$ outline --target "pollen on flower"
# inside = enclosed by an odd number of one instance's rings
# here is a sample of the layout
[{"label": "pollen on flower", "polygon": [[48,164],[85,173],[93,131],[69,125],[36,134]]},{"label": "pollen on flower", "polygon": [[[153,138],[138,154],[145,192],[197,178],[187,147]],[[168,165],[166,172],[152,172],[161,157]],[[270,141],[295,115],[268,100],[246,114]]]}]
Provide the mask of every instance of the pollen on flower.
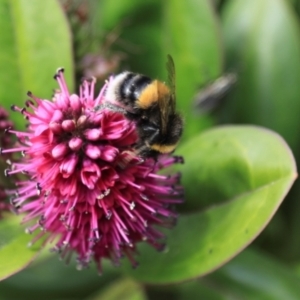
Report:
[{"label": "pollen on flower", "polygon": [[77,253],[78,269],[85,267],[93,260],[97,263],[99,272],[103,271],[100,264],[103,258],[110,259],[115,265],[119,264],[121,257],[126,256],[134,266],[138,265],[135,259],[136,242],[145,241],[157,249],[161,249],[164,243],[164,236],[154,225],[170,228],[178,215],[171,209],[176,204],[182,202],[183,190],[179,183],[179,174],[161,175],[159,171],[175,163],[182,163],[181,158],[170,156],[159,157],[157,161],[135,157],[126,162],[126,156],[131,153],[138,138],[134,122],[127,120],[122,113],[110,110],[108,106],[103,105],[105,88],[109,82],[103,87],[98,96],[94,97],[95,80],[83,81],[78,95],[70,93],[64,78],[63,69],[59,69],[54,77],[60,87],[55,93],[52,100],[43,100],[28,92],[30,100],[26,101],[26,109],[13,106],[13,110],[22,114],[28,121],[28,126],[25,132],[8,129],[8,132],[15,135],[19,142],[14,148],[2,150],[3,155],[16,152],[24,153],[24,157],[12,164],[6,172],[7,176],[19,173],[27,174],[28,180],[18,180],[16,189],[10,192],[14,206],[25,215],[23,222],[29,224],[26,232],[31,233],[41,229],[33,239],[33,243],[45,234],[49,243],[56,241],[52,251],[59,252],[62,258],[68,260],[73,253]]}]

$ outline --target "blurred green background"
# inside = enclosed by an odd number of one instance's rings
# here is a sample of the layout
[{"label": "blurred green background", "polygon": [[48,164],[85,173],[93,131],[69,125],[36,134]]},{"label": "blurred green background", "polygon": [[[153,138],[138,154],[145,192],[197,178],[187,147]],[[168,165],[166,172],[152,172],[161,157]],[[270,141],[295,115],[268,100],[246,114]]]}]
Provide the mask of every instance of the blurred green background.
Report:
[{"label": "blurred green background", "polygon": [[[186,157],[186,164],[181,169],[187,196],[185,204],[180,208],[183,218],[170,237],[170,248],[177,244],[196,249],[190,252],[179,249],[169,260],[161,255],[145,251],[147,259],[139,258],[141,268],[133,271],[126,267],[117,270],[106,263],[103,277],[98,277],[94,268],[80,272],[76,271],[74,265],[66,266],[46,251],[30,266],[17,274],[5,279],[22,268],[35,256],[33,252],[15,264],[14,259],[22,256],[20,248],[24,241],[5,242],[8,247],[5,255],[0,253],[0,275],[4,280],[0,282],[0,300],[13,299],[109,299],[239,299],[300,299],[300,183],[296,182],[272,220],[274,214],[295,178],[295,167],[291,154],[283,141],[272,133],[258,128],[238,126],[202,132],[214,126],[228,124],[252,124],[266,127],[280,134],[290,147],[298,164],[300,157],[300,0],[125,0],[121,1],[99,0],[15,0],[0,0],[0,104],[8,109],[12,103],[23,105],[28,90],[41,97],[49,98],[56,82],[51,79],[57,67],[64,66],[70,90],[77,91],[82,77],[96,76],[100,87],[109,75],[127,69],[163,80],[167,78],[165,64],[167,54],[171,54],[176,64],[177,106],[185,119],[185,130],[178,152]],[[17,114],[10,114],[18,128],[24,128],[24,121]],[[0,229],[0,242],[5,233],[17,225],[5,224]],[[262,230],[270,220],[269,224],[251,246],[239,254]],[[265,185],[269,188],[260,194],[258,188]],[[241,227],[244,235],[234,239]],[[154,268],[142,268],[143,263]],[[193,219],[193,211],[200,212]]]}]

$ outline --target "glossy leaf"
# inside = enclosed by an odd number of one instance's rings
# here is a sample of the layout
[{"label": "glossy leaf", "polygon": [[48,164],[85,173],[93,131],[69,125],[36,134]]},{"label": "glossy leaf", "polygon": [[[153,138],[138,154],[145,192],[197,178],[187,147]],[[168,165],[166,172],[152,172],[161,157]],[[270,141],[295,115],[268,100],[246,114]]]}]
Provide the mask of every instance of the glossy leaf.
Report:
[{"label": "glossy leaf", "polygon": [[182,146],[179,152],[185,154],[186,162],[182,170],[186,192],[186,202],[197,201],[211,206],[200,212],[181,216],[177,225],[168,236],[166,253],[158,253],[146,246],[141,246],[140,267],[134,271],[129,267],[125,270],[138,280],[154,283],[167,283],[176,282],[204,275],[216,269],[232,258],[250,243],[263,229],[275,213],[291,186],[297,175],[294,159],[289,148],[279,135],[262,128],[247,126],[234,127],[230,126],[207,131],[201,135],[190,140],[187,144]]},{"label": "glossy leaf", "polygon": [[284,0],[254,0],[250,1],[238,0],[226,1],[223,13],[223,25],[225,44],[229,61],[228,69],[236,69],[238,73],[238,83],[224,112],[226,121],[235,122],[252,123],[268,127],[276,131],[284,137],[293,150],[299,151],[299,136],[296,131],[300,126],[299,114],[300,110],[300,87],[299,83],[300,73],[300,33],[296,15],[288,1]]},{"label": "glossy leaf", "polygon": [[87,300],[121,300],[119,299],[126,300],[145,300],[147,299],[142,287],[137,283],[127,278],[123,278],[106,286],[101,292],[93,296],[88,298]]},{"label": "glossy leaf", "polygon": [[[192,210],[227,202],[242,194],[270,185],[281,177],[290,174],[296,178],[296,173],[292,155],[288,147],[282,139],[273,132],[257,127],[238,126],[234,127],[226,126],[216,129],[210,130],[180,147],[177,152],[185,157],[185,162],[180,169],[183,175],[182,178],[187,200],[183,205],[184,209]],[[278,161],[276,157],[282,157],[282,161]]]},{"label": "glossy leaf", "polygon": [[[240,300],[244,299],[251,300],[283,300],[295,300],[299,299],[300,291],[300,280],[292,269],[275,259],[264,253],[250,248],[244,251],[231,261],[221,268],[213,273],[198,280],[183,283],[175,286],[161,288],[153,287],[149,287],[152,295],[155,290],[157,298],[152,297],[151,299],[160,299],[175,298],[179,300],[192,300],[196,299],[215,300],[230,300],[235,299]],[[161,294],[165,295],[165,298],[158,298]]]},{"label": "glossy leaf", "polygon": [[229,299],[228,299],[213,286],[205,285],[207,284],[200,282],[202,281],[196,280],[198,281],[192,281],[184,283],[180,285],[177,285],[176,296],[178,300],[193,300],[197,299],[214,300],[231,300]]},{"label": "glossy leaf", "polygon": [[[27,268],[0,283],[0,295],[6,299],[23,300],[25,294],[28,299],[35,300],[46,299],[44,300],[61,299],[65,299],[80,300],[95,294],[101,289],[105,288],[112,280],[116,280],[119,276],[117,268],[112,267],[108,262],[105,262],[103,267],[105,276],[97,276],[97,271],[95,265],[91,263],[91,268],[78,271],[76,268],[75,258],[68,264],[60,260],[57,253],[54,254],[49,252],[49,249],[45,249],[42,253],[44,257],[35,261]],[[51,254],[51,258],[49,260],[49,254]]]},{"label": "glossy leaf", "polygon": [[210,300],[229,300],[218,291],[215,286],[207,284],[199,280],[191,280],[193,281],[184,282],[179,284],[173,285],[167,285],[163,286],[159,285],[151,285],[147,286],[147,291],[150,296],[149,299],[162,300],[166,299],[187,300],[193,300],[197,299]]},{"label": "glossy leaf", "polygon": [[226,295],[226,299],[233,299],[229,297],[235,295],[236,299],[243,299],[254,300],[258,299],[263,300],[280,300],[284,299],[289,300],[298,300],[300,293],[300,280],[293,271],[292,269],[265,254],[252,250],[248,249],[242,253],[218,271],[204,278],[204,281],[209,285],[213,285],[222,295]]},{"label": "glossy leaf", "polygon": [[[73,68],[70,32],[61,8],[56,0],[50,1],[45,1],[33,0],[29,2],[25,0],[12,1],[6,0],[1,0],[0,5],[0,65],[1,69],[0,78],[0,94],[1,104],[9,109],[12,104],[24,105],[27,91],[29,90],[39,97],[51,97],[53,89],[58,87],[53,79],[54,73],[58,67],[65,67],[66,71],[66,77],[72,91],[73,88]],[[23,126],[23,121],[18,114],[11,114],[13,119],[21,126]]]},{"label": "glossy leaf", "polygon": [[28,245],[34,237],[30,235],[24,233],[24,227],[20,226],[20,218],[11,216],[1,219],[0,224],[0,281],[16,273],[25,267],[36,257],[39,252],[41,248],[42,240],[41,240],[29,248]]}]

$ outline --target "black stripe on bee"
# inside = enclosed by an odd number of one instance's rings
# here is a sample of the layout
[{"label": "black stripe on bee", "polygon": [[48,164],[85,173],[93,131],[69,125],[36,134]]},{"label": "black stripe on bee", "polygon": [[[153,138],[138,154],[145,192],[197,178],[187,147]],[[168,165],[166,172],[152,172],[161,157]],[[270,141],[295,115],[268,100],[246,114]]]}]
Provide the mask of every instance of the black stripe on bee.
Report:
[{"label": "black stripe on bee", "polygon": [[153,81],[148,77],[143,75],[132,73],[128,73],[124,79],[124,80],[120,86],[119,90],[121,97],[121,98],[126,105],[128,105],[130,101],[131,102],[132,102],[136,101],[139,97],[141,93],[147,85],[148,85]]},{"label": "black stripe on bee", "polygon": [[128,88],[130,87],[132,78],[136,75],[133,73],[127,73],[125,78],[119,88],[119,90],[121,98],[122,99],[128,98],[128,94],[130,94],[130,92]]}]

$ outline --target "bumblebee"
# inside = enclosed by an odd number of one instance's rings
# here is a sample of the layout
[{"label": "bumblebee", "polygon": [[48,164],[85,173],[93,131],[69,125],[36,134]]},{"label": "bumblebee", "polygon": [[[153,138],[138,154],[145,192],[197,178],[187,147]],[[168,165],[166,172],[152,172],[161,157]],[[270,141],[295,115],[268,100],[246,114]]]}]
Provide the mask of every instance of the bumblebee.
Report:
[{"label": "bumblebee", "polygon": [[106,107],[113,110],[118,111],[122,110],[126,118],[135,122],[138,136],[138,141],[134,148],[136,153],[143,157],[157,157],[158,154],[168,154],[174,151],[180,139],[183,129],[183,121],[181,116],[176,111],[175,76],[175,66],[172,57],[168,54],[167,66],[169,86],[160,81],[152,79],[144,75],[126,71],[115,76],[112,82],[110,82],[105,93],[105,98],[108,101]]}]

